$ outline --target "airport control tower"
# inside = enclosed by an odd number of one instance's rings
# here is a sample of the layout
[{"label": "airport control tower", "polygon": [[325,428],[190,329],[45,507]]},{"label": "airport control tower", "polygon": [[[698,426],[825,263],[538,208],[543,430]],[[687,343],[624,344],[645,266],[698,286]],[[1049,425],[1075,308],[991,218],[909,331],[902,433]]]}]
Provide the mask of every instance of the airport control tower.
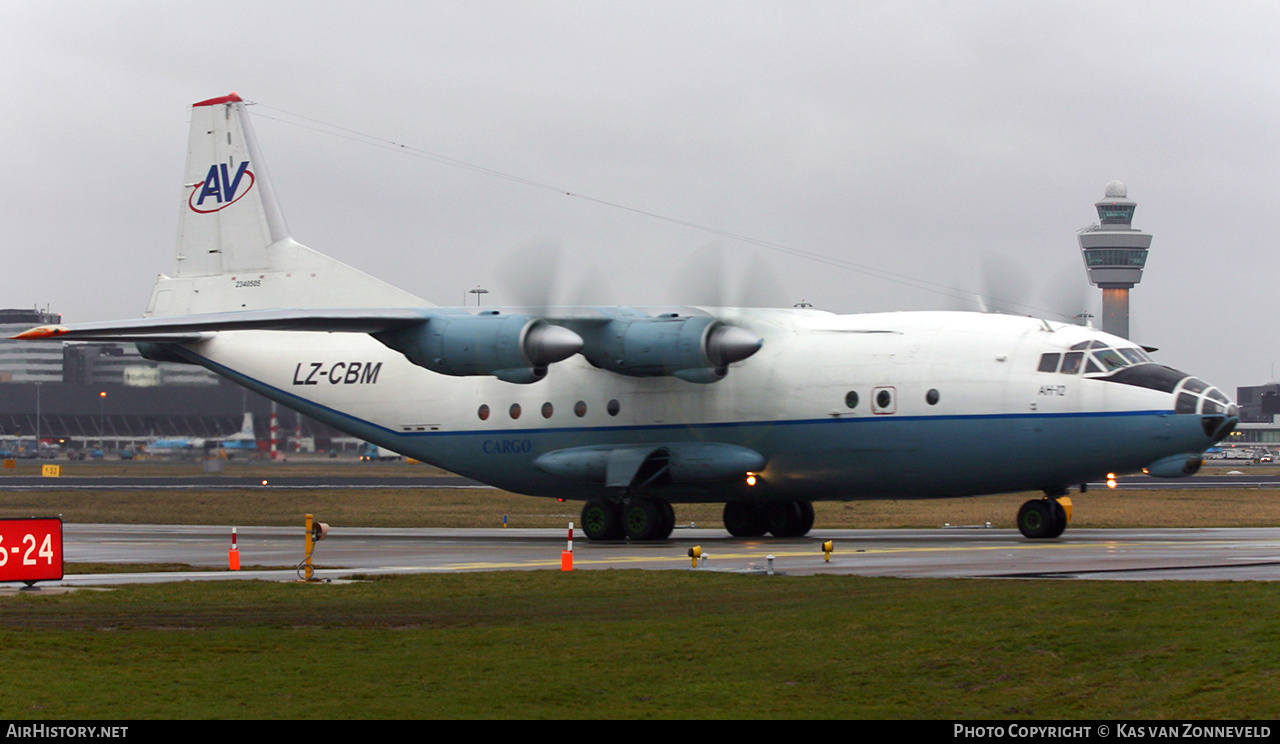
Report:
[{"label": "airport control tower", "polygon": [[1102,331],[1125,338],[1129,337],[1129,290],[1140,282],[1153,236],[1132,228],[1131,223],[1137,204],[1127,198],[1127,189],[1121,181],[1113,181],[1107,184],[1104,199],[1095,204],[1100,220],[1099,224],[1081,230],[1077,235],[1090,282],[1103,290],[1103,308]]}]

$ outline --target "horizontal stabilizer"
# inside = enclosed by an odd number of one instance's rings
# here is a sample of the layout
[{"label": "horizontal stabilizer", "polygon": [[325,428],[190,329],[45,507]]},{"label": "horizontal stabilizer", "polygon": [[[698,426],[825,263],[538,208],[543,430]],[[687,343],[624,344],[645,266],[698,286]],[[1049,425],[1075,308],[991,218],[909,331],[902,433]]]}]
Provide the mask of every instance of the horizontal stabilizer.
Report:
[{"label": "horizontal stabilizer", "polygon": [[287,309],[218,313],[171,317],[159,317],[94,323],[36,327],[11,338],[21,340],[59,339],[64,340],[141,340],[153,342],[192,343],[201,339],[203,333],[220,331],[255,330],[372,333],[383,332],[425,323],[432,312],[406,308],[360,309],[305,310]]}]

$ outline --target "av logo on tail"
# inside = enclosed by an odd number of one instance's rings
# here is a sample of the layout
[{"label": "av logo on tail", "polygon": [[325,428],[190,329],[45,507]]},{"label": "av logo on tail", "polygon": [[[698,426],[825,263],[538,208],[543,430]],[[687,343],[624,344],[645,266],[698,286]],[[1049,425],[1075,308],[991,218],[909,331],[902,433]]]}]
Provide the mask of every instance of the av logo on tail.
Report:
[{"label": "av logo on tail", "polygon": [[[193,211],[201,213],[211,213],[224,209],[242,198],[252,189],[255,179],[253,172],[248,170],[249,160],[240,163],[233,178],[227,164],[217,164],[211,165],[204,181],[196,185],[189,198],[189,206]],[[249,178],[244,188],[241,192],[240,187],[245,176]]]}]

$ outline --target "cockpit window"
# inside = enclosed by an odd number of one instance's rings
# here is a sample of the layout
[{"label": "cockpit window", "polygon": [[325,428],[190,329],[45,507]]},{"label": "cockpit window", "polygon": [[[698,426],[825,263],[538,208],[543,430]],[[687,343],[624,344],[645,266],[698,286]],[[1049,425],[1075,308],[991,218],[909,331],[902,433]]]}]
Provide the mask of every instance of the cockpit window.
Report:
[{"label": "cockpit window", "polygon": [[1106,371],[1110,371],[1128,366],[1129,362],[1116,351],[1112,349],[1104,349],[1099,351],[1094,352],[1094,356]]},{"label": "cockpit window", "polygon": [[1121,348],[1116,350],[1131,363],[1135,364],[1149,362],[1153,360],[1143,351],[1137,348]]},{"label": "cockpit window", "polygon": [[[1105,342],[1094,339],[1080,342],[1069,348],[1073,349],[1065,354],[1051,353],[1041,354],[1038,371],[1043,372],[1052,372],[1057,371],[1063,374],[1079,374],[1082,368],[1085,374],[1108,374],[1124,368],[1136,365],[1154,363],[1150,356],[1140,348],[1134,347],[1110,348]],[[1057,366],[1061,356],[1061,367]]]},{"label": "cockpit window", "polygon": [[1193,392],[1198,393],[1202,392],[1208,388],[1208,384],[1196,378],[1189,378],[1183,382],[1184,389]]}]

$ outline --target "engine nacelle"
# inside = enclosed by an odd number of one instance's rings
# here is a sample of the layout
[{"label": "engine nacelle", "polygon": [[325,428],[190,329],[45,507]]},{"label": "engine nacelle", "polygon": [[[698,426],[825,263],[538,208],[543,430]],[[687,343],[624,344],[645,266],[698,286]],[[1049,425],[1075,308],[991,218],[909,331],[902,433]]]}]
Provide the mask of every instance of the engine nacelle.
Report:
[{"label": "engine nacelle", "polygon": [[1191,476],[1199,471],[1203,462],[1203,455],[1198,453],[1189,453],[1164,457],[1143,468],[1144,472],[1154,477],[1167,478],[1177,478]]},{"label": "engine nacelle", "polygon": [[683,317],[673,314],[654,317],[619,318],[585,332],[584,356],[597,367],[628,376],[645,377],[672,375],[690,382],[709,383],[724,378],[730,364],[748,358],[760,348],[763,340],[746,330],[728,325],[713,318],[697,316]]},{"label": "engine nacelle", "polygon": [[525,315],[503,315],[494,310],[476,315],[465,314],[434,316],[422,324],[399,330],[373,334],[380,342],[401,353],[414,364],[441,374],[456,376],[492,375],[509,382],[525,384],[545,378],[548,365],[566,359],[581,350],[584,340],[571,330]]},{"label": "engine nacelle", "polygon": [[195,364],[192,361],[173,352],[174,344],[146,342],[137,342],[135,346],[141,357],[153,361],[186,364]]}]

